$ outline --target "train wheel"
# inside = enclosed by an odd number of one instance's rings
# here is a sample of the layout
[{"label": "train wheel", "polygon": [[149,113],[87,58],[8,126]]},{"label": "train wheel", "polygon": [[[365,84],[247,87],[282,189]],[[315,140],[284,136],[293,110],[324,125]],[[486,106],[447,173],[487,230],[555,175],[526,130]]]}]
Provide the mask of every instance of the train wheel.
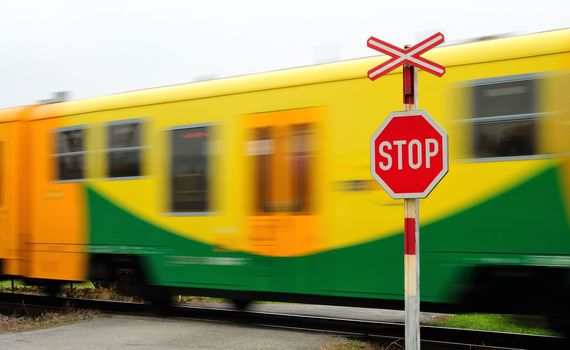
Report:
[{"label": "train wheel", "polygon": [[172,297],[170,294],[159,294],[150,296],[146,297],[142,297],[156,307],[159,308],[167,308],[171,306],[172,306],[173,302]]},{"label": "train wheel", "polygon": [[[544,298],[549,301],[548,310],[546,318],[550,328],[558,332],[569,340],[570,338],[570,301],[568,301],[567,297],[570,293],[570,286],[568,286],[569,281],[563,286],[555,285],[549,288],[555,292],[549,296],[551,298]],[[569,280],[570,277],[566,277],[565,281]],[[558,279],[562,281],[562,278]]]},{"label": "train wheel", "polygon": [[151,304],[153,309],[156,314],[160,316],[164,315],[168,315],[169,311],[173,304],[173,299],[172,294],[168,291],[164,289],[160,289],[149,287],[147,287],[148,292],[142,295],[142,299]]},{"label": "train wheel", "polygon": [[43,292],[49,296],[52,297],[56,297],[61,291],[61,284],[57,283],[46,283],[46,284],[42,286]]},{"label": "train wheel", "polygon": [[246,311],[251,305],[252,301],[248,299],[232,299],[232,303],[235,309],[241,311]]},{"label": "train wheel", "polygon": [[560,334],[570,340],[570,315],[564,315],[558,314],[560,315],[552,315],[547,317],[548,325],[549,323],[550,328],[560,333]]}]

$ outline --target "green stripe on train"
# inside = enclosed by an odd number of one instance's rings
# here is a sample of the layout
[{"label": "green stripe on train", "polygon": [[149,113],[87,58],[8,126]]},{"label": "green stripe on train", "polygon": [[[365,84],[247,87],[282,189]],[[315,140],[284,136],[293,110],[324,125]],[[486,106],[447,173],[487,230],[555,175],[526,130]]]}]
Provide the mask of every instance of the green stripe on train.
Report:
[{"label": "green stripe on train", "polygon": [[[306,256],[288,258],[268,257],[240,252],[221,252],[206,244],[187,239],[142,220],[121,208],[88,187],[90,252],[141,254],[146,257],[145,262],[154,282],[163,285],[241,290],[252,290],[294,293],[313,293],[325,295],[400,299],[403,292],[403,237],[401,233],[387,238]],[[448,301],[464,275],[467,267],[480,264],[531,264],[540,260],[538,255],[558,255],[562,258],[570,253],[570,234],[560,189],[557,167],[549,169],[489,200],[421,228],[422,297],[426,301]]]}]

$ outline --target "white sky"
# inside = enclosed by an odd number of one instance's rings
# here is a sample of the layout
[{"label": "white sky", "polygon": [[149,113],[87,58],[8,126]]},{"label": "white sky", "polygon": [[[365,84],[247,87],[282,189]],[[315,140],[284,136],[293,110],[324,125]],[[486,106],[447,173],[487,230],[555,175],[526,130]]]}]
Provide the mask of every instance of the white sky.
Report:
[{"label": "white sky", "polygon": [[213,0],[92,0],[1,0],[0,5],[0,107],[28,104],[50,97],[54,91],[70,90],[72,99],[76,99],[157,86],[183,83],[213,77],[217,78],[313,64],[326,60],[343,60],[374,55],[375,51],[366,47],[366,39],[372,35],[398,45],[412,44],[438,31],[444,32],[448,44],[475,37],[496,34],[516,34],[570,27],[570,0],[475,0],[434,1],[354,0],[237,0],[233,1]]}]

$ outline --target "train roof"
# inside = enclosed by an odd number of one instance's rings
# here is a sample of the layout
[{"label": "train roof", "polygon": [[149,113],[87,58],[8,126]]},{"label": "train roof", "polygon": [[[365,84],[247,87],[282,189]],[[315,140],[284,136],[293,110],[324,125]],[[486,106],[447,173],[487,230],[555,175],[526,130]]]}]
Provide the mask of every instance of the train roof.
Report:
[{"label": "train roof", "polygon": [[20,114],[22,110],[25,107],[16,107],[12,108],[9,108],[0,110],[0,123],[13,121],[16,120],[20,119]]},{"label": "train roof", "polygon": [[9,122],[30,119],[34,109],[42,107],[40,105],[28,105],[24,106],[0,109],[0,123],[4,123]]},{"label": "train roof", "polygon": [[[382,62],[382,58],[377,56],[333,63],[281,70],[244,76],[140,90],[81,100],[45,105],[35,109],[31,119],[44,118],[126,108],[137,106],[149,105],[258,91],[319,83],[365,78],[368,70]],[[570,28],[519,36],[445,46],[429,51],[424,56],[447,67],[541,55],[570,51]],[[401,69],[391,72],[390,74],[398,73]]]}]

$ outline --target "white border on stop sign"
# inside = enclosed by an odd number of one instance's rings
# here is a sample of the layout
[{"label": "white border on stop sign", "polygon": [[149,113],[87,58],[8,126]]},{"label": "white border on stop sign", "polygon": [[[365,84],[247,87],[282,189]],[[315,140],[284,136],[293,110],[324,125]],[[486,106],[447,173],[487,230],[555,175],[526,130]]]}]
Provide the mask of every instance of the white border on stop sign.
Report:
[{"label": "white border on stop sign", "polygon": [[[370,167],[371,173],[374,178],[393,199],[416,198],[426,198],[433,189],[447,173],[449,168],[448,145],[448,136],[445,130],[424,110],[409,110],[407,111],[401,111],[391,112],[372,136],[370,144]],[[442,169],[432,181],[425,191],[417,193],[396,193],[375,173],[375,161],[374,159],[375,151],[374,141],[393,118],[413,116],[415,115],[420,115],[435,129],[442,135],[442,144],[443,160]]]}]

